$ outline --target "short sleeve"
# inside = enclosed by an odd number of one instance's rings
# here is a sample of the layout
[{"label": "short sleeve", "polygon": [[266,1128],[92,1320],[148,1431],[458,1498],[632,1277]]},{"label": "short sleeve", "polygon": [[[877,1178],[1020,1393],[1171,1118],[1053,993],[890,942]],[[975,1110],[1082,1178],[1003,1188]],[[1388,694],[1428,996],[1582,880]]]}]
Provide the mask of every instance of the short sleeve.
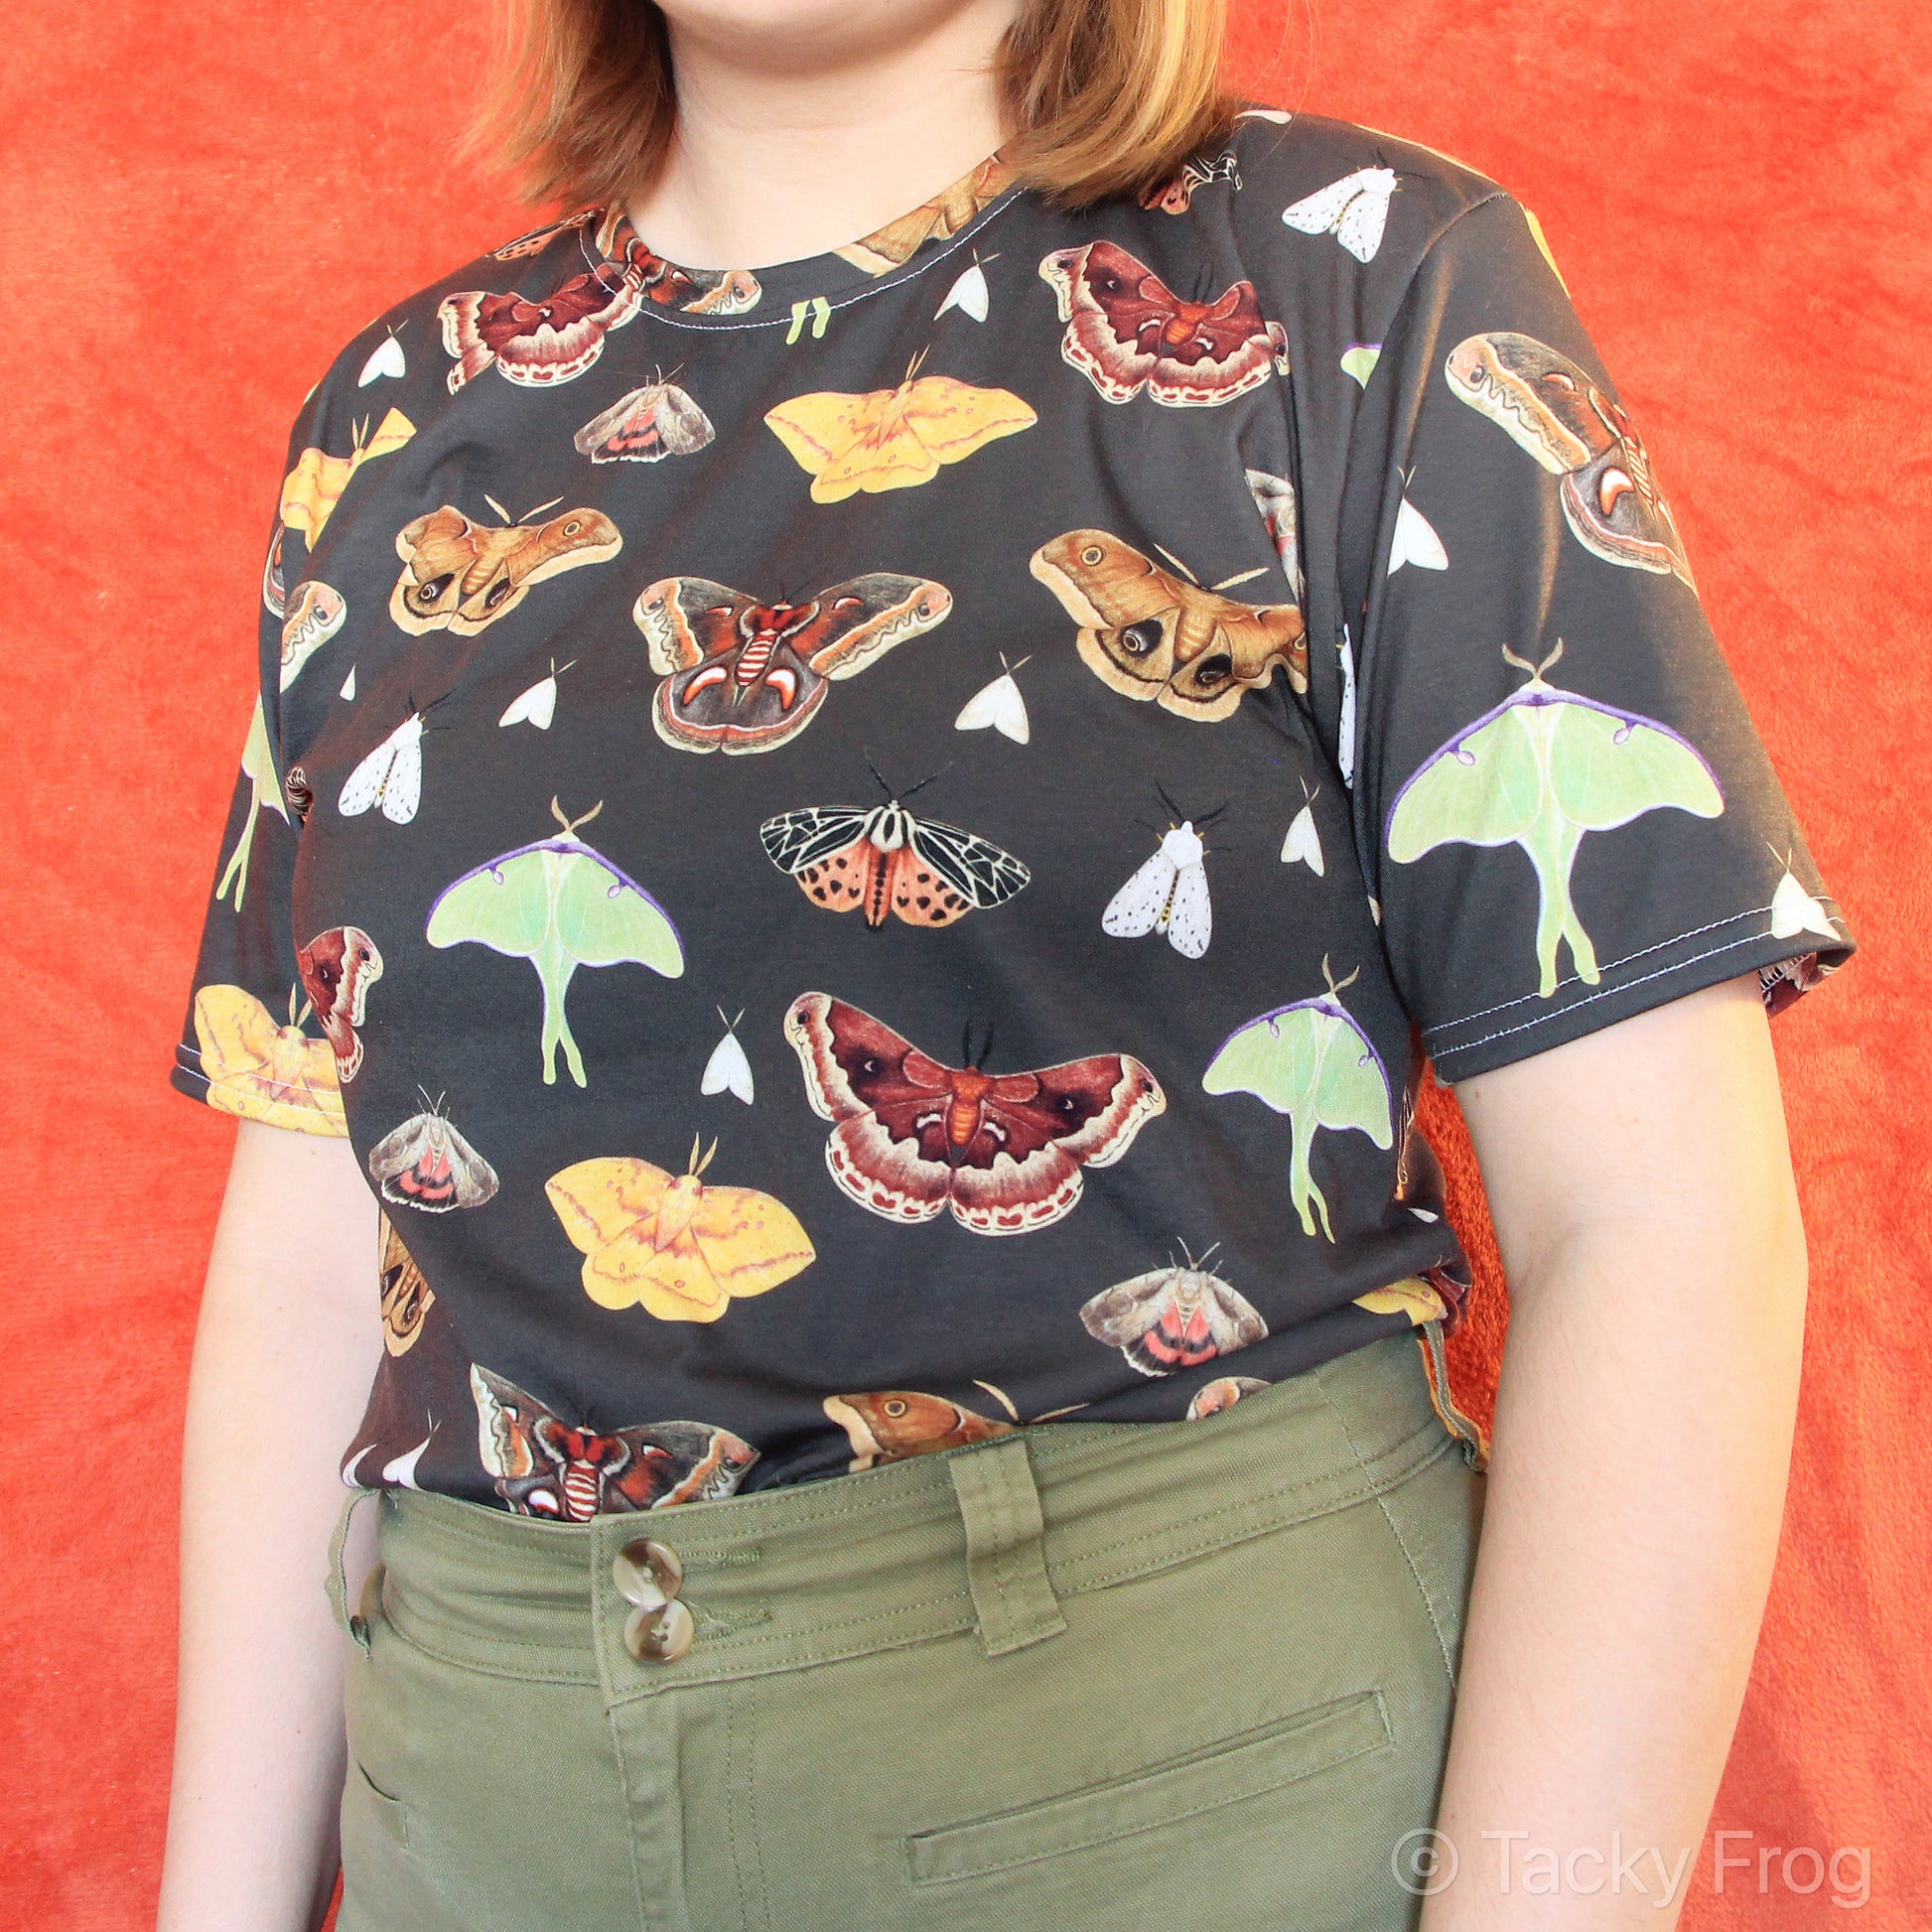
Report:
[{"label": "short sleeve", "polygon": [[327,1033],[341,1003],[342,967],[325,942],[299,949],[293,928],[292,890],[301,824],[310,803],[301,769],[288,767],[282,755],[280,704],[285,629],[293,653],[330,615],[297,582],[307,543],[302,529],[307,410],[291,437],[287,470],[263,570],[258,641],[258,687],[245,733],[171,1082],[181,1091],[228,1114],[322,1136],[346,1137],[336,1053]]},{"label": "short sleeve", "polygon": [[1753,968],[1774,1011],[1849,957],[1854,942],[1816,869],[1697,597],[1691,565],[1645,450],[1584,331],[1532,219],[1499,193],[1449,220],[1422,259],[1365,381],[1348,457],[1335,559],[1342,613],[1340,758],[1353,786],[1357,834],[1397,985],[1444,1079],[1467,1078]]}]

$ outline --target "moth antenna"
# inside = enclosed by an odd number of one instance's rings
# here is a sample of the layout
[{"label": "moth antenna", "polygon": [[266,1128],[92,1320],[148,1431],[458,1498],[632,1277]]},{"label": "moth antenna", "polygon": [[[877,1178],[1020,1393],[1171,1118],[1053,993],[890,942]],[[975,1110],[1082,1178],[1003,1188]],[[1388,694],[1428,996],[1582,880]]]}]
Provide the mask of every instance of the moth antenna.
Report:
[{"label": "moth antenna", "polygon": [[1010,675],[1031,661],[1031,653],[1023,657],[1016,663],[1009,664],[1002,650],[1000,654],[1004,672]]},{"label": "moth antenna", "polygon": [[1329,956],[1324,953],[1322,963],[1322,971],[1330,996],[1335,996],[1358,978],[1361,970],[1359,965],[1340,981],[1336,981],[1332,975],[1329,965]]},{"label": "moth antenna", "polygon": [[1216,593],[1223,592],[1258,577],[1266,575],[1273,566],[1261,565],[1221,580],[1207,588]]},{"label": "moth antenna", "polygon": [[746,1009],[741,1009],[740,1014],[729,1024],[734,1032],[738,1024],[742,1023]]},{"label": "moth antenna", "polygon": [[578,660],[571,660],[561,667],[556,666],[554,656],[551,660],[553,677],[559,677],[565,672],[574,667]]},{"label": "moth antenna", "polygon": [[961,1053],[961,1066],[970,1066],[974,1064],[971,1049],[971,1037],[972,1022],[969,1015],[962,1027]]},{"label": "moth antenna", "polygon": [[1318,795],[1321,788],[1318,784],[1312,792],[1309,789],[1306,778],[1302,778],[1302,783],[1305,794],[1305,803],[1311,803],[1314,797]]},{"label": "moth antenna", "polygon": [[972,1062],[976,1069],[983,1067],[986,1060],[990,1055],[996,1030],[994,1022],[989,1021],[977,1059]]},{"label": "moth antenna", "polygon": [[1175,825],[1187,817],[1175,803],[1161,782],[1156,780],[1157,793],[1172,815]]},{"label": "moth antenna", "polygon": [[526,512],[519,522],[525,522],[562,502],[563,497],[559,496],[537,506]]},{"label": "moth antenna", "polygon": [[1216,1241],[1195,1260],[1191,1264],[1196,1270],[1203,1269],[1207,1263],[1223,1243]]},{"label": "moth antenna", "polygon": [[897,801],[901,802],[932,782],[950,768],[950,759],[948,763],[907,789],[897,795]]},{"label": "moth antenna", "polygon": [[714,1136],[713,1141],[693,1170],[694,1175],[700,1174],[708,1168],[716,1154],[718,1143],[718,1138]]},{"label": "moth antenna", "polygon": [[561,827],[564,838],[574,837],[577,828],[594,820],[602,811],[605,801],[601,799],[590,810],[574,819],[567,817],[560,805],[558,797],[553,794],[551,805],[552,813]]},{"label": "moth antenna", "polygon": [[1190,583],[1198,587],[1199,581],[1195,576],[1173,553],[1157,543],[1154,547]]},{"label": "moth antenna", "polygon": [[1229,807],[1229,801],[1225,801],[1222,805],[1204,814],[1196,816],[1191,822],[1197,827],[1210,824],[1225,814]]},{"label": "moth antenna", "polygon": [[1073,1413],[1090,1405],[1090,1399],[1044,1412],[1033,1419],[1036,1422],[1041,1422],[1065,1415]]},{"label": "moth antenna", "polygon": [[697,1174],[699,1155],[702,1139],[701,1134],[694,1134],[693,1146],[687,1162],[687,1173],[693,1175]]},{"label": "moth antenna", "polygon": [[492,496],[485,492],[484,499],[489,506],[499,517],[506,526],[513,521],[506,509]]},{"label": "moth antenna", "polygon": [[892,787],[868,755],[865,760],[869,770],[887,796],[889,800],[896,800],[897,796]]},{"label": "moth antenna", "polygon": [[1560,636],[1550,654],[1537,664],[1535,675],[1540,678],[1563,657],[1566,641]]},{"label": "moth antenna", "polygon": [[996,1385],[980,1378],[973,1378],[975,1384],[988,1392],[1005,1408],[1009,1416],[1017,1423],[1020,1419],[1017,1408],[1005,1392]]}]

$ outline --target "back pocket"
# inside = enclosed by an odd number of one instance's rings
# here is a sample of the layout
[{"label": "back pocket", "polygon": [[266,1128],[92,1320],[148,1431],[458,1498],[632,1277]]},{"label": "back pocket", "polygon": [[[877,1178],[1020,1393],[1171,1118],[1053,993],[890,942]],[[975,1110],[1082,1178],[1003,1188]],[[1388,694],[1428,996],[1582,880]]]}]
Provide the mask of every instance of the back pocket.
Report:
[{"label": "back pocket", "polygon": [[932,1884],[991,1873],[1163,1827],[1302,1780],[1392,1744],[1393,1738],[1379,1691],[1371,1690],[1288,1718],[1121,1777],[981,1819],[912,1835],[905,1840],[913,1885]]}]

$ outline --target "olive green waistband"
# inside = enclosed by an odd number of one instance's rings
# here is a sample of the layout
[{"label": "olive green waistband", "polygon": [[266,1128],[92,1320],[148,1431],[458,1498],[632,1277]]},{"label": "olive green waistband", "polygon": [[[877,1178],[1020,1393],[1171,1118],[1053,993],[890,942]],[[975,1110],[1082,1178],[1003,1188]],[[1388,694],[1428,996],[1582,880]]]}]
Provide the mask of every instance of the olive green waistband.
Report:
[{"label": "olive green waistband", "polygon": [[[1215,1416],[1167,1424],[1039,1424],[998,1439],[811,1483],[574,1526],[536,1521],[435,1494],[381,1491],[381,1613],[402,1639],[458,1665],[519,1678],[601,1683],[613,1703],[699,1683],[803,1667],[976,1628],[991,1655],[1053,1635],[1057,1599],[1149,1574],[1228,1545],[1368,1500],[1456,1446],[1433,1405],[1418,1337],[1397,1334],[1250,1394]],[[671,1548],[683,1567],[682,1597],[696,1618],[691,1647],[675,1662],[638,1661],[621,1634],[630,1608],[613,1583],[613,1559],[643,1535]]]}]

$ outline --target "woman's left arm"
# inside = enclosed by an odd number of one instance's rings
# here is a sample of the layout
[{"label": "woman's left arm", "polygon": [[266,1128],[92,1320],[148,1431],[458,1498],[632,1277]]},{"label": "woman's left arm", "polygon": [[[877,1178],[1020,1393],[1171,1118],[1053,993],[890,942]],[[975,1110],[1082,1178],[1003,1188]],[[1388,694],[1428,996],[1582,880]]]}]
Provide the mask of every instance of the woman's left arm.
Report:
[{"label": "woman's left arm", "polygon": [[1806,1285],[1805,1248],[1768,1027],[1754,974],[1690,995],[1456,1086],[1480,1164],[1512,1300],[1485,1509],[1440,1826],[1459,1861],[1458,1876],[1426,1906],[1424,1932],[1501,1932],[1673,1926],[1688,1889],[1742,1699],[1776,1552],[1796,1406]]}]

